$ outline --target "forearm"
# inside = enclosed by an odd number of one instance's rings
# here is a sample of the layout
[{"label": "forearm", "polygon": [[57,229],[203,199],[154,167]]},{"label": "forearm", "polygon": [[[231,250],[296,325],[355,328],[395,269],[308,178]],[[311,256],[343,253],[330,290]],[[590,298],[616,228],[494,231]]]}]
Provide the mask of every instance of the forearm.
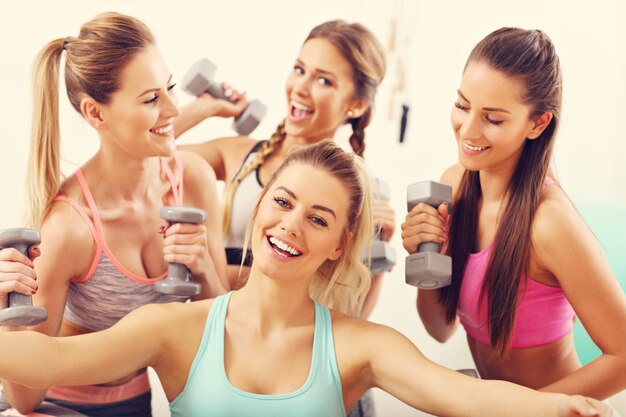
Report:
[{"label": "forearm", "polygon": [[177,138],[188,130],[192,128],[197,125],[204,120],[208,116],[201,112],[201,108],[198,106],[196,106],[194,100],[186,105],[180,108],[180,115],[174,119],[174,133],[176,138]]},{"label": "forearm", "polygon": [[0,337],[0,377],[3,381],[7,381],[8,392],[10,391],[21,398],[21,393],[29,397],[25,402],[35,402],[36,396],[34,391],[25,388],[40,389],[45,389],[52,385],[59,367],[60,352],[57,346],[55,339],[37,332],[26,331],[18,332],[1,332]]},{"label": "forearm", "polygon": [[599,399],[605,399],[625,389],[626,389],[626,362],[623,357],[616,355],[603,354],[598,358],[575,372],[559,380],[540,389],[541,391],[550,392],[558,392],[573,395],[575,394],[588,396]]},{"label": "forearm", "polygon": [[192,298],[195,301],[205,299],[213,298],[219,295],[224,294],[228,291],[230,287],[225,286],[224,281],[227,279],[222,279],[218,274],[212,262],[209,264],[203,272],[192,276],[194,281],[201,283],[201,289],[199,294]]},{"label": "forearm", "polygon": [[565,395],[541,393],[524,387],[503,381],[487,380],[480,380],[475,386],[467,404],[467,410],[458,415],[479,417],[490,416],[522,417],[529,416],[539,417],[558,416],[560,404],[566,400]]},{"label": "forearm", "polygon": [[439,290],[427,290],[419,289],[417,299],[417,309],[421,320],[429,334],[438,341],[443,343],[449,339],[455,331],[458,325],[458,319],[449,324],[445,318],[445,312],[443,306],[439,301]]}]

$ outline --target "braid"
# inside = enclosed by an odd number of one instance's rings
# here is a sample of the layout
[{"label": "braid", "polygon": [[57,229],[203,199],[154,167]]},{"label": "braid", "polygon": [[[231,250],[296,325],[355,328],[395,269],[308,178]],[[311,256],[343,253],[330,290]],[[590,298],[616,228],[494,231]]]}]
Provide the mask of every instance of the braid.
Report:
[{"label": "braid", "polygon": [[224,239],[227,238],[230,226],[232,203],[236,189],[245,178],[265,161],[285,138],[286,134],[284,128],[284,121],[278,125],[276,130],[272,135],[269,140],[264,143],[257,152],[252,160],[245,165],[225,188],[224,192],[223,217],[223,222],[222,226]]},{"label": "braid", "polygon": [[349,122],[352,126],[353,132],[349,139],[350,144],[354,152],[359,156],[363,158],[363,156],[365,149],[365,129],[369,124],[371,116],[371,106],[363,115],[357,118],[351,119],[350,118]]}]

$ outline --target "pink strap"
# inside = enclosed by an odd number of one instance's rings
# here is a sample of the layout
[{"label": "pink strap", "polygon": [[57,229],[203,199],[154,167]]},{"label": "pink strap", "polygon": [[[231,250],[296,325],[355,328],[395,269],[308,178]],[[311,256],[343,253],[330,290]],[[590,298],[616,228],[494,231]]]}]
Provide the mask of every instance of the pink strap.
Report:
[{"label": "pink strap", "polygon": [[73,403],[88,404],[104,404],[128,400],[149,392],[151,389],[148,377],[147,372],[143,372],[126,383],[115,386],[87,385],[88,386],[66,386],[52,387],[48,389],[47,395],[52,398]]},{"label": "pink strap", "polygon": [[53,201],[64,201],[70,204],[79,214],[85,221],[91,232],[96,245],[96,252],[87,273],[82,277],[78,279],[72,279],[71,282],[84,282],[90,279],[94,273],[100,260],[100,255],[102,251],[101,238],[98,234],[91,219],[83,207],[79,205],[77,201],[61,194],[55,197]]},{"label": "pink strap", "polygon": [[183,166],[182,161],[178,152],[174,154],[174,158],[176,165],[176,174],[173,173],[169,165],[169,158],[160,158],[162,169],[166,175],[169,181],[172,188],[172,192],[174,199],[176,205],[183,205]]},{"label": "pink strap", "polygon": [[97,232],[96,238],[103,248],[105,246],[104,243],[101,220],[95,201],[84,176],[80,168],[76,172],[76,176],[83,192],[86,201],[88,206],[91,211],[94,225]]}]

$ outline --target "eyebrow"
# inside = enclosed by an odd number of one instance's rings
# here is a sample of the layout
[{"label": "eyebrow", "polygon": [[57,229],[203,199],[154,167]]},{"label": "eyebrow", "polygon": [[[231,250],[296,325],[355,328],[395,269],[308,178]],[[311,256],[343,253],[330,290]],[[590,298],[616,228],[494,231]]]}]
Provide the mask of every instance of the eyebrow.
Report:
[{"label": "eyebrow", "polygon": [[[502,112],[510,114],[510,111],[507,110],[502,108],[488,107],[483,107],[483,111],[484,110],[492,112]],[[470,101],[464,96],[460,90],[457,90],[458,95],[464,100],[470,103]]]},{"label": "eyebrow", "polygon": [[[315,209],[327,212],[330,213],[336,220],[336,215],[334,211],[331,209],[327,207],[320,205],[315,205],[311,206]],[[290,190],[283,186],[280,186],[276,187],[276,190],[282,190],[292,197],[295,200],[297,200],[297,196]]]},{"label": "eyebrow", "polygon": [[[141,97],[146,94],[152,92],[156,92],[160,90],[160,88],[152,88],[142,92],[139,96],[138,94],[137,98]],[[167,81],[167,84],[169,84],[173,77],[173,76],[171,73]]]},{"label": "eyebrow", "polygon": [[[337,78],[337,76],[333,73],[329,71],[317,68],[316,67],[315,71],[324,75],[328,75],[334,77],[332,78]],[[301,59],[297,58],[296,61],[299,64],[303,66],[307,66],[306,65]]]}]

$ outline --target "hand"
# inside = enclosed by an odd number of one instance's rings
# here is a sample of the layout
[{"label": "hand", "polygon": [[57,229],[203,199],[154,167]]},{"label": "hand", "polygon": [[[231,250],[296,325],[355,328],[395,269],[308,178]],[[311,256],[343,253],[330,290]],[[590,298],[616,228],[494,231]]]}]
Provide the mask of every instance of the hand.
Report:
[{"label": "hand", "polygon": [[162,229],[164,236],[164,260],[169,263],[178,263],[186,265],[192,275],[202,275],[207,269],[212,260],[208,253],[207,234],[207,228],[202,224],[180,223],[174,223],[176,224],[163,226]]},{"label": "hand", "polygon": [[420,244],[426,242],[432,242],[443,243],[448,240],[448,226],[449,216],[448,205],[444,202],[436,209],[425,203],[419,203],[407,214],[405,222],[401,225],[402,233],[403,245],[406,251],[410,254],[415,253]]},{"label": "hand", "polygon": [[379,238],[387,242],[390,241],[395,231],[395,213],[389,202],[390,201],[374,198],[371,205],[373,221],[375,229],[380,231]]},{"label": "hand", "polygon": [[224,117],[222,118],[236,117],[241,114],[249,103],[246,97],[245,93],[241,93],[226,83],[222,83],[222,87],[229,100],[225,100],[216,98],[207,93],[204,93],[197,97],[194,102],[197,109],[205,118],[210,117]]},{"label": "hand", "polygon": [[[14,248],[0,249],[0,308],[6,308],[8,305],[8,293],[14,291],[26,295],[32,295],[36,293],[38,286],[36,280],[33,261]],[[29,255],[33,260],[41,254],[38,246],[34,245],[29,248]]]},{"label": "hand", "polygon": [[563,400],[560,403],[558,409],[558,417],[568,417],[587,416],[610,417],[612,414],[611,408],[606,404],[591,398],[578,395],[573,396],[564,396]]}]

